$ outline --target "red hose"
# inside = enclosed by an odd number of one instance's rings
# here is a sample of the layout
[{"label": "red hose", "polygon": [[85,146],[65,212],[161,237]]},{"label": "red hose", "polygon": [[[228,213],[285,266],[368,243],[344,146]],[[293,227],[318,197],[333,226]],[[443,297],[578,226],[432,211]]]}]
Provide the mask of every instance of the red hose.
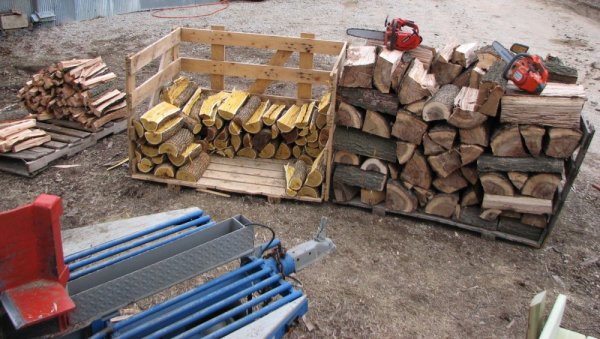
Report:
[{"label": "red hose", "polygon": [[[176,19],[187,19],[192,18],[205,17],[213,15],[219,12],[223,11],[229,7],[229,0],[222,0],[210,3],[181,6],[175,7],[165,8],[155,11],[151,13],[152,16],[157,18]],[[220,4],[224,6],[212,12],[204,14],[200,14],[191,16],[180,16],[160,15],[156,14],[166,11],[184,9],[200,7],[209,6],[219,5]]]}]

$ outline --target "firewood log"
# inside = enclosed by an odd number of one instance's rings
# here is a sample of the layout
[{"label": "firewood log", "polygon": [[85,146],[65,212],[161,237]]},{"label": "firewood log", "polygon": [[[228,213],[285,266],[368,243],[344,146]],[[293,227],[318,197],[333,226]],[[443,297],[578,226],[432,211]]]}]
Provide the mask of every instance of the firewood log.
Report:
[{"label": "firewood log", "polygon": [[175,157],[179,155],[192,143],[193,139],[193,134],[188,130],[182,128],[174,135],[160,144],[159,149],[158,147],[159,154],[170,154]]},{"label": "firewood log", "polygon": [[438,155],[433,155],[428,157],[427,160],[433,171],[439,176],[445,178],[453,172],[463,166],[462,165],[460,154],[454,149],[445,152]]},{"label": "firewood log", "polygon": [[227,129],[230,135],[240,135],[242,131],[242,127],[236,123],[232,121],[227,125]]},{"label": "firewood log", "polygon": [[189,116],[199,121],[200,119],[198,115],[199,109],[200,111],[202,101],[208,96],[203,92],[201,88],[198,87],[184,106],[183,105],[182,111],[184,114]]},{"label": "firewood log", "polygon": [[198,85],[194,82],[185,77],[180,77],[174,81],[173,85],[169,86],[163,93],[163,100],[168,103],[178,107],[182,108],[194,94],[198,88]]},{"label": "firewood log", "polygon": [[143,157],[140,161],[138,161],[136,166],[139,171],[143,173],[149,173],[153,170],[154,166],[154,165],[150,158]]},{"label": "firewood log", "polygon": [[262,120],[265,125],[270,126],[274,124],[280,117],[282,113],[285,108],[285,105],[276,104],[272,104],[268,109],[263,115]]},{"label": "firewood log", "polygon": [[386,114],[395,115],[399,107],[397,95],[382,93],[375,89],[355,88],[338,87],[337,92],[337,97],[343,102],[345,102],[353,106],[362,108],[366,110],[371,110]]},{"label": "firewood log", "polygon": [[154,170],[154,176],[161,177],[170,178],[174,178],[175,176],[175,171],[174,167],[170,164],[169,163],[165,163],[157,166]]},{"label": "firewood log", "polygon": [[455,128],[447,124],[443,123],[438,123],[429,129],[428,134],[429,138],[434,142],[442,147],[447,150],[451,149],[454,145],[454,141],[456,138],[457,132]]},{"label": "firewood log", "polygon": [[545,134],[545,128],[540,126],[532,125],[520,125],[519,128],[520,133],[530,154],[535,157],[539,156],[542,150],[543,143],[543,139]]},{"label": "firewood log", "polygon": [[460,204],[462,208],[463,207],[478,205],[482,202],[480,196],[477,191],[472,185],[471,187],[470,187],[463,191]]},{"label": "firewood log", "polygon": [[324,128],[320,130],[318,140],[319,146],[325,148],[329,139],[329,134],[330,130],[328,127],[324,127]]},{"label": "firewood log", "polygon": [[308,166],[312,166],[313,162],[314,164],[314,159],[307,154],[306,153],[302,153],[298,158],[298,160],[300,160],[304,162]]},{"label": "firewood log", "polygon": [[462,164],[463,166],[471,163],[477,161],[478,158],[482,155],[484,151],[483,147],[477,145],[473,145],[463,144],[464,145],[460,145],[459,150],[460,155]]},{"label": "firewood log", "polygon": [[333,182],[333,188],[335,200],[338,202],[346,202],[352,200],[360,190],[360,189],[354,186],[352,186],[340,183]]},{"label": "firewood log", "polygon": [[458,191],[468,186],[468,183],[462,175],[460,170],[456,170],[445,178],[438,177],[434,179],[432,183],[435,188],[440,191],[446,193],[453,193]]},{"label": "firewood log", "polygon": [[380,173],[372,171],[364,171],[357,167],[353,166],[338,164],[334,171],[333,182],[338,183],[357,186],[368,190],[379,191],[383,191],[385,187],[386,176]]},{"label": "firewood log", "polygon": [[346,52],[346,58],[344,62],[341,76],[338,85],[345,87],[354,87],[371,88],[376,60],[376,46],[350,46]]},{"label": "firewood log", "polygon": [[483,123],[487,120],[487,116],[475,111],[475,107],[478,94],[478,90],[476,89],[466,87],[462,87],[454,102],[455,108],[447,121],[452,125],[459,128],[468,129],[473,128]]},{"label": "firewood log", "polygon": [[26,139],[27,140],[22,140],[15,144],[11,147],[12,152],[17,153],[27,149],[42,145],[50,141],[51,141],[51,136],[47,134],[45,135],[39,136]]},{"label": "firewood log", "polygon": [[415,58],[408,53],[403,52],[399,62],[392,72],[391,79],[391,88],[398,92],[399,90],[399,85],[401,82],[407,71],[411,66]]},{"label": "firewood log", "polygon": [[182,117],[184,127],[190,131],[194,134],[198,134],[201,132],[202,128],[202,124],[197,120],[187,115],[183,114],[179,115]]},{"label": "firewood log", "polygon": [[415,150],[412,157],[405,165],[401,173],[400,178],[404,181],[411,183],[413,185],[426,189],[430,189],[432,181],[431,171],[425,157],[421,154],[419,150]]},{"label": "firewood log", "polygon": [[521,190],[521,194],[528,196],[543,199],[553,199],[556,191],[560,183],[561,179],[560,175],[542,173],[544,174],[537,174],[530,177],[528,179],[523,186]]},{"label": "firewood log", "polygon": [[432,140],[427,133],[423,135],[423,137],[422,142],[424,155],[428,156],[431,155],[437,155],[442,153],[446,151],[446,149]]},{"label": "firewood log", "polygon": [[188,163],[178,169],[176,175],[176,179],[184,181],[193,182],[197,182],[202,176],[208,167],[210,162],[210,157],[206,152],[202,152],[199,156],[192,160]]},{"label": "firewood log", "polygon": [[352,153],[369,157],[373,157],[391,162],[396,162],[396,150],[397,146],[395,141],[360,132],[353,129],[337,128],[334,136],[333,145],[336,150],[343,150]]},{"label": "firewood log", "polygon": [[344,164],[353,165],[357,166],[360,165],[360,157],[356,154],[341,150],[339,150],[335,152],[333,161],[336,163]]},{"label": "firewood log", "polygon": [[437,194],[432,197],[427,204],[424,209],[425,213],[439,216],[443,217],[448,218],[452,217],[456,210],[456,206],[459,202],[459,198],[458,194],[447,194],[443,193],[441,194]]},{"label": "firewood log", "polygon": [[287,160],[288,159],[292,156],[292,152],[289,146],[290,145],[288,145],[284,143],[280,143],[278,147],[275,155],[275,159],[283,160]]},{"label": "firewood log", "polygon": [[261,104],[261,98],[255,95],[251,95],[245,104],[240,108],[238,113],[234,115],[232,119],[232,123],[234,123],[241,128],[247,123],[254,114]]},{"label": "firewood log", "polygon": [[377,112],[373,111],[367,110],[362,128],[362,132],[368,133],[379,136],[385,138],[390,138],[391,132],[391,128],[390,124],[386,118],[381,114]]},{"label": "firewood log", "polygon": [[172,118],[178,115],[180,111],[178,107],[165,102],[161,102],[145,113],[141,116],[140,120],[145,130],[149,132],[154,132],[167,123]]},{"label": "firewood log", "polygon": [[380,92],[385,93],[389,93],[392,81],[392,75],[395,69],[398,65],[402,58],[403,52],[396,50],[390,50],[386,48],[383,48],[377,57],[374,69],[373,78],[373,84]]},{"label": "firewood log", "polygon": [[313,158],[314,158],[318,157],[321,152],[324,149],[322,149],[318,147],[311,147],[308,145],[307,144],[304,148],[304,153]]},{"label": "firewood log", "polygon": [[[224,91],[222,91],[216,94],[208,96],[202,103],[198,116],[203,122],[206,126],[210,126],[213,124],[217,114],[218,109],[221,105],[231,94]],[[211,125],[208,124],[204,121],[213,121]]]},{"label": "firewood log", "polygon": [[45,131],[38,129],[27,129],[10,135],[4,140],[0,140],[0,152],[8,152],[12,150],[15,145],[29,139],[42,137],[48,135]]},{"label": "firewood log", "polygon": [[355,107],[344,102],[340,102],[340,103],[336,112],[335,121],[336,125],[341,126],[345,126],[358,129],[361,129],[363,123],[363,119],[364,113],[360,111]]},{"label": "firewood log", "polygon": [[[244,157],[252,159],[256,159],[257,155],[257,154],[256,150],[255,150],[250,147],[242,147],[237,153],[238,156]],[[282,144],[279,146],[284,145],[286,144]]]},{"label": "firewood log", "polygon": [[459,135],[461,143],[466,144],[472,144],[481,146],[486,147],[489,145],[489,129],[488,124],[485,123],[470,129],[459,129]]},{"label": "firewood log", "polygon": [[219,132],[219,130],[214,126],[210,126],[206,128],[206,133],[205,140],[206,140],[210,142],[214,140]]},{"label": "firewood log", "polygon": [[375,206],[379,204],[384,201],[385,201],[386,197],[386,191],[375,191],[371,190],[361,189],[360,192],[360,201],[365,204],[371,206]]},{"label": "firewood log", "polygon": [[169,153],[167,154],[170,162],[174,165],[178,167],[182,166],[186,163],[197,157],[205,149],[202,145],[198,143],[190,143],[181,154],[175,156]]},{"label": "firewood log", "polygon": [[444,120],[448,119],[453,110],[455,99],[461,90],[456,85],[448,84],[441,87],[439,91],[429,100],[425,104],[423,108],[422,117],[424,121]]},{"label": "firewood log", "polygon": [[433,74],[428,74],[427,71],[424,67],[423,63],[416,59],[407,73],[399,86],[400,89],[398,95],[400,103],[406,105],[430,96],[437,91],[438,87]]},{"label": "firewood log", "polygon": [[468,43],[462,44],[456,47],[453,53],[452,62],[459,64],[467,69],[470,65],[477,60],[476,52],[478,47],[476,42],[471,42],[473,43]]},{"label": "firewood log", "polygon": [[575,150],[577,148],[582,137],[582,133],[580,131],[572,129],[556,128],[550,128],[548,132],[548,143],[545,149],[545,155],[556,158],[567,158],[571,157]]},{"label": "firewood log", "polygon": [[252,148],[256,150],[257,152],[261,152],[266,145],[271,141],[271,130],[267,128],[263,128],[260,132],[253,136],[252,141]]},{"label": "firewood log", "polygon": [[489,194],[486,193],[483,198],[482,207],[484,208],[506,210],[522,213],[539,214],[537,215],[546,214],[552,214],[552,200],[548,200],[529,197],[515,196],[505,196]]},{"label": "firewood log", "polygon": [[277,141],[272,141],[268,143],[267,143],[259,153],[258,156],[261,158],[265,159],[269,159],[274,157],[279,146],[279,142]]},{"label": "firewood log", "polygon": [[484,220],[491,221],[498,219],[498,218],[502,212],[502,210],[496,209],[485,209],[487,210],[483,210],[480,214],[479,217]]},{"label": "firewood log", "polygon": [[302,108],[296,105],[291,105],[288,109],[277,121],[277,126],[280,131],[286,133],[290,131],[295,128],[295,122]]},{"label": "firewood log", "polygon": [[408,162],[412,157],[417,147],[418,146],[414,144],[401,141],[396,142],[397,146],[396,151],[398,163],[402,165]]},{"label": "firewood log", "polygon": [[489,70],[481,78],[481,82],[479,86],[479,90],[475,110],[488,116],[496,117],[500,101],[505,92],[507,81],[503,76],[503,73],[507,63],[502,60],[499,60],[493,64]]},{"label": "firewood log", "polygon": [[546,227],[548,223],[547,218],[545,215],[540,215],[524,213],[521,217],[520,220],[522,224],[528,225],[540,228],[542,228],[542,229]]},{"label": "firewood log", "polygon": [[239,135],[231,135],[230,138],[230,142],[235,152],[239,151],[242,145],[242,137]]},{"label": "firewood log", "polygon": [[152,145],[157,145],[170,138],[182,129],[183,123],[183,118],[180,116],[176,116],[163,123],[161,123],[161,127],[154,131],[146,131],[144,134],[145,139]]},{"label": "firewood log", "polygon": [[9,123],[5,123],[3,127],[0,130],[0,140],[5,139],[15,134],[36,126],[36,122],[35,119],[27,119]]},{"label": "firewood log", "polygon": [[406,111],[401,110],[397,111],[396,120],[392,128],[391,135],[403,141],[419,145],[422,143],[423,134],[427,131],[428,125],[418,117]]},{"label": "firewood log", "polygon": [[480,181],[484,191],[487,194],[499,195],[508,196],[514,196],[515,192],[513,186],[506,176],[500,173],[492,172],[488,172],[486,173],[480,174]]},{"label": "firewood log", "polygon": [[564,161],[557,159],[545,157],[533,158],[529,157],[525,158],[497,157],[486,155],[482,155],[478,160],[478,167],[480,171],[500,171],[504,172],[513,171],[531,172],[540,173],[554,173],[561,174],[564,169]]},{"label": "firewood log", "polygon": [[[281,137],[285,143],[290,144],[294,143],[298,138],[299,136],[299,130],[295,128],[294,129],[287,133],[281,133]],[[271,139],[273,135],[274,134],[271,134]]]},{"label": "firewood log", "polygon": [[304,185],[311,187],[319,187],[323,183],[325,170],[326,160],[326,151],[321,151],[321,153],[317,156],[308,172]]},{"label": "firewood log", "polygon": [[476,166],[470,165],[465,166],[461,167],[461,173],[466,180],[472,185],[476,185],[478,183],[479,179],[479,173]]},{"label": "firewood log", "polygon": [[564,65],[562,61],[557,57],[547,55],[544,61],[544,64],[549,74],[548,82],[555,82],[569,84],[576,84],[578,79],[578,73],[576,68],[571,67]]},{"label": "firewood log", "polygon": [[409,190],[407,189],[396,180],[388,180],[387,184],[386,189],[385,205],[387,210],[403,212],[410,213],[415,211],[418,205],[417,197]]},{"label": "firewood log", "polygon": [[238,111],[244,104],[248,98],[249,94],[245,92],[237,90],[235,90],[231,92],[231,94],[218,108],[218,114],[222,119],[227,120],[231,120],[236,115]]},{"label": "firewood log", "polygon": [[315,199],[319,198],[319,193],[316,188],[305,186],[304,186],[298,191],[297,196],[302,197],[308,197],[315,198]]},{"label": "firewood log", "polygon": [[243,128],[246,132],[255,134],[259,132],[262,128],[263,124],[263,116],[267,110],[270,104],[270,100],[266,100],[261,102],[259,106],[256,108],[254,112],[247,121],[243,124]]},{"label": "firewood log", "polygon": [[[284,138],[283,133],[282,135],[280,131],[276,124],[272,124],[274,125],[271,125],[271,139],[276,139],[281,135],[283,139]],[[297,134],[294,134],[299,132],[295,129],[290,132],[285,134],[290,141],[292,137],[295,139],[297,136]],[[291,140],[290,143],[292,142]]]},{"label": "firewood log", "polygon": [[292,174],[289,179],[288,187],[293,190],[298,191],[302,186],[306,178],[308,171],[308,165],[301,160],[298,160],[293,163],[289,164],[293,169]]},{"label": "firewood log", "polygon": [[[308,129],[315,107],[315,102],[310,102],[312,103],[304,104],[302,105],[299,113],[296,119],[295,126],[296,128],[301,129],[306,129],[308,135]],[[315,112],[316,115],[319,112]]]},{"label": "firewood log", "polygon": [[528,174],[524,172],[510,171],[511,172],[507,172],[509,179],[514,186],[519,190],[521,190],[526,181],[528,180],[529,176]]},{"label": "firewood log", "polygon": [[526,157],[527,153],[524,150],[520,132],[519,131],[519,127],[515,125],[503,125],[495,131],[491,138],[490,146],[494,155],[505,157]]}]

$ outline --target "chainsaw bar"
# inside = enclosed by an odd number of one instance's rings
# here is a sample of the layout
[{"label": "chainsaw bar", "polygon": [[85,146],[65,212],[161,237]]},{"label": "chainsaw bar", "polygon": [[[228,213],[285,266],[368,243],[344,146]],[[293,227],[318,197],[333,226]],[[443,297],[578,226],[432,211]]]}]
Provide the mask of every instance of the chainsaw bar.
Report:
[{"label": "chainsaw bar", "polygon": [[354,28],[351,28],[347,29],[346,34],[352,36],[371,40],[375,40],[384,41],[385,32],[381,31],[366,29]]}]

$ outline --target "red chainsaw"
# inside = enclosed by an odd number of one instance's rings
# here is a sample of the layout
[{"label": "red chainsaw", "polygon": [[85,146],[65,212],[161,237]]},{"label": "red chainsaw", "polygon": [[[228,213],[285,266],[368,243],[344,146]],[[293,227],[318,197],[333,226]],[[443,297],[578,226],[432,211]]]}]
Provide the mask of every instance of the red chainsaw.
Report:
[{"label": "red chainsaw", "polygon": [[346,30],[347,35],[353,36],[366,39],[383,41],[386,47],[391,50],[397,50],[404,51],[413,49],[420,45],[422,41],[422,38],[419,34],[419,27],[412,21],[399,18],[395,18],[390,21],[386,18],[385,24],[386,28],[386,31],[381,31],[357,28],[350,28]]},{"label": "red chainsaw", "polygon": [[[503,74],[505,79],[513,81],[518,88],[527,92],[535,94],[540,94],[544,89],[548,81],[549,73],[542,60],[538,55],[532,55],[527,53],[528,47],[521,44],[514,44],[509,50],[495,40],[492,45],[499,54],[502,59],[508,63]],[[516,55],[511,52],[516,51]]]}]

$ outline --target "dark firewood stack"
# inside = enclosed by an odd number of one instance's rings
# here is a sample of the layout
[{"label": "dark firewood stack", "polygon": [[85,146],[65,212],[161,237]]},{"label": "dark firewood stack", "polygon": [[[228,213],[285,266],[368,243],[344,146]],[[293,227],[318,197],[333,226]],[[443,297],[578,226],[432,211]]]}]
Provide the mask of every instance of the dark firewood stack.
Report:
[{"label": "dark firewood stack", "polygon": [[195,160],[203,153],[214,154],[229,158],[242,157],[260,160],[265,159],[290,160],[287,173],[291,173],[292,185],[286,188],[288,195],[320,198],[321,186],[325,180],[327,157],[324,150],[329,138],[329,129],[327,123],[330,95],[326,95],[318,102],[314,101],[299,105],[274,102],[239,90],[217,92],[200,89],[197,84],[185,77],[180,77],[161,91],[162,102],[143,114],[132,119],[133,139],[138,145],[138,170],[143,173],[152,173],[157,176],[181,178],[190,181],[197,181],[205,169],[191,171],[188,165],[185,175],[178,175],[180,170],[194,161],[209,161],[210,157]]},{"label": "dark firewood stack", "polygon": [[386,210],[406,213],[421,212],[488,228],[493,223],[498,230],[504,219],[511,218],[509,228],[514,234],[518,223],[531,234],[532,226],[538,236],[546,225],[560,190],[565,160],[573,155],[582,137],[579,125],[584,98],[582,87],[574,84],[572,69],[555,60],[555,79],[565,79],[563,83],[550,83],[540,96],[523,93],[501,77],[505,64],[490,46],[479,47],[476,43],[461,44],[453,39],[439,51],[424,47],[409,52],[391,51],[381,47],[355,46],[349,48],[350,57],[345,63],[337,93],[336,131],[334,137],[334,154],[333,185],[336,202],[360,201],[368,205],[384,204]]},{"label": "dark firewood stack", "polygon": [[99,57],[94,59],[76,59],[59,62],[41,70],[32,77],[18,93],[18,97],[22,100],[26,108],[40,121],[55,119],[61,119],[75,121],[88,128],[95,129],[99,128],[110,121],[126,117],[127,113],[125,98],[125,94],[116,88],[116,75],[108,70],[107,65]]}]

